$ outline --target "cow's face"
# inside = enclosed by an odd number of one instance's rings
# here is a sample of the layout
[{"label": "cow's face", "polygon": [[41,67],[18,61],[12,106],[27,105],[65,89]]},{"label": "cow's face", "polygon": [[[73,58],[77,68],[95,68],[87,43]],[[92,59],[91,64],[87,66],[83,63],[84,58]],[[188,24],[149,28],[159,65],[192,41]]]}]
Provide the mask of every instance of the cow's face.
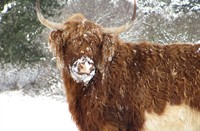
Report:
[{"label": "cow's face", "polygon": [[63,63],[64,68],[67,68],[68,71],[71,76],[75,81],[79,83],[82,82],[86,84],[90,81],[93,77],[94,76],[99,64],[101,64],[102,56],[101,57],[102,52],[103,42],[102,43],[103,35],[101,31],[101,28],[97,25],[88,21],[68,21],[70,22],[66,22],[66,29],[63,31],[53,31],[50,36],[50,40],[49,42],[55,52],[59,58]]}]

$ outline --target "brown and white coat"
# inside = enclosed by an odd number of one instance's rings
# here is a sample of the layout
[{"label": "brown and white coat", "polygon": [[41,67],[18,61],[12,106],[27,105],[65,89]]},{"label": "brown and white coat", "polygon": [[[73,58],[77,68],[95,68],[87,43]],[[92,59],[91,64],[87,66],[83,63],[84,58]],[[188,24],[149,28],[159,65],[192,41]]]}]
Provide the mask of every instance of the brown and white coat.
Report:
[{"label": "brown and white coat", "polygon": [[120,29],[115,28],[111,29],[106,29],[86,19],[83,15],[79,14],[74,15],[63,24],[56,24],[48,21],[42,17],[38,8],[37,11],[40,22],[48,27],[57,29],[51,32],[49,39],[49,43],[58,60],[58,62],[61,66],[62,75],[71,114],[80,131],[200,131],[200,44],[184,44],[180,43],[165,45],[156,44],[147,42],[135,43],[122,42],[119,38],[117,34],[129,28],[129,25],[121,26]]}]

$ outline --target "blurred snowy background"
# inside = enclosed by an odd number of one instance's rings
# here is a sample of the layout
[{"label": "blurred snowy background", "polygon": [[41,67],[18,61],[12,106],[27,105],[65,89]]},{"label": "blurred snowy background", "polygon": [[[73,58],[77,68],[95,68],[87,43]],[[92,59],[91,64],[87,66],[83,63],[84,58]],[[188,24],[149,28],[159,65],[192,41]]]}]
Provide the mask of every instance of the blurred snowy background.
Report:
[{"label": "blurred snowy background", "polygon": [[[78,131],[72,120],[68,110],[68,106],[66,102],[65,92],[60,77],[60,73],[56,67],[55,60],[48,48],[47,41],[50,30],[41,25],[37,19],[34,8],[35,8],[35,0],[0,0],[0,131],[11,131],[15,130],[26,131],[41,131],[45,130],[52,131]],[[137,0],[137,18],[132,29],[120,35],[123,40],[136,42],[141,41],[149,41],[163,44],[167,44],[175,42],[194,43],[200,43],[200,0]],[[41,6],[43,15],[50,20],[57,22],[63,22],[66,18],[72,14],[80,12],[84,14],[89,19],[103,26],[108,27],[118,26],[127,22],[131,17],[133,9],[132,0],[48,0],[41,0]]]}]

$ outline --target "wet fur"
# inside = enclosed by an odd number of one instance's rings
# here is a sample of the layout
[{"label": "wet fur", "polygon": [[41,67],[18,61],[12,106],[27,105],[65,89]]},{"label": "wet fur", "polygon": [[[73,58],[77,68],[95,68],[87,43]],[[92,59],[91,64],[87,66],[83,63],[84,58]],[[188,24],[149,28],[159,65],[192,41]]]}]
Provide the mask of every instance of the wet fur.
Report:
[{"label": "wet fur", "polygon": [[[66,30],[62,31],[54,31],[50,34],[49,43],[57,57],[58,63],[60,63],[70,111],[74,120],[79,128],[80,131],[135,131],[148,130],[145,126],[145,121],[149,121],[148,114],[156,114],[158,117],[163,115],[167,106],[176,106],[187,105],[188,107],[196,112],[200,112],[200,51],[198,51],[200,44],[175,44],[163,45],[145,42],[137,43],[131,43],[123,42],[115,35],[103,34],[100,26],[88,21],[82,16],[77,15],[76,17],[72,17],[65,23],[67,26]],[[68,66],[82,56],[81,51],[84,51],[86,55],[93,59],[97,69],[96,74],[86,87],[81,83],[76,83],[70,76]],[[86,47],[93,49],[89,52],[85,51]]]}]

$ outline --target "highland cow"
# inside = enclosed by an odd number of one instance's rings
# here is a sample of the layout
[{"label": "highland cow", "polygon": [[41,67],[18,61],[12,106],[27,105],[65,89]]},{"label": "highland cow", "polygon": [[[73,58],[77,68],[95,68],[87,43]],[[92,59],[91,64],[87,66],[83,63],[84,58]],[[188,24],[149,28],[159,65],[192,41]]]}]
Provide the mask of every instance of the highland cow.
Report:
[{"label": "highland cow", "polygon": [[47,27],[55,30],[51,32],[49,39],[49,43],[57,58],[61,70],[70,111],[80,131],[200,131],[200,44],[184,44],[180,43],[164,45],[145,42],[135,43],[122,42],[118,37],[118,34],[127,30],[131,27],[135,18],[136,10],[136,4],[134,4],[134,12],[131,21],[122,26],[114,28],[105,28],[88,20],[82,14],[76,14],[69,18],[64,24],[51,22],[44,18],[41,14],[38,0],[36,9],[38,17],[41,23]]}]

